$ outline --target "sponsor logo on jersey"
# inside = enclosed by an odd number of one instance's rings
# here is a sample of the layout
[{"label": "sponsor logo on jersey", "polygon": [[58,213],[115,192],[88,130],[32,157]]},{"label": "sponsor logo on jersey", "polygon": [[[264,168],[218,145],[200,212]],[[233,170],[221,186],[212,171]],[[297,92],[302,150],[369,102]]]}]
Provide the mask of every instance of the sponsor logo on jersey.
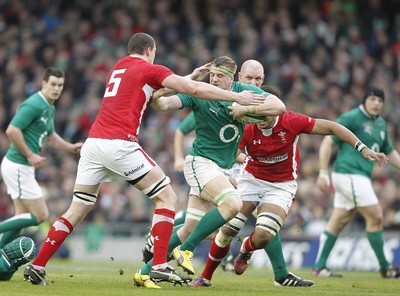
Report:
[{"label": "sponsor logo on jersey", "polygon": [[256,158],[261,162],[266,163],[274,163],[281,162],[287,159],[288,159],[288,154],[286,153],[283,155],[267,158],[259,157]]},{"label": "sponsor logo on jersey", "polygon": [[213,113],[218,117],[218,112],[222,109],[218,108],[215,110],[214,109],[210,107],[209,110]]},{"label": "sponsor logo on jersey", "polygon": [[253,145],[259,144],[260,145],[261,144],[261,140],[260,139],[258,140],[253,140]]},{"label": "sponsor logo on jersey", "polygon": [[44,121],[45,126],[47,124],[48,118],[42,117],[40,119],[43,123]]},{"label": "sponsor logo on jersey", "polygon": [[141,169],[144,168],[144,164],[142,163],[141,165],[127,172],[124,172],[124,175],[127,176],[128,176],[135,173],[136,172]]}]

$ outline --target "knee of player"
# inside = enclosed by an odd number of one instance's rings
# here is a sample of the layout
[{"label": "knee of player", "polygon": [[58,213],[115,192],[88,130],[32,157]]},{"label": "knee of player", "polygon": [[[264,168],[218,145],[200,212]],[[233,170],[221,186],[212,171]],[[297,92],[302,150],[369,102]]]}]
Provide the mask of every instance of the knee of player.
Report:
[{"label": "knee of player", "polygon": [[241,210],[243,203],[239,195],[236,190],[232,189],[230,189],[222,192],[215,200],[218,200],[220,197],[220,202],[217,202],[217,206],[220,208],[224,208],[224,209],[229,211],[232,215],[232,218]]},{"label": "knee of player", "polygon": [[366,221],[367,227],[380,228],[382,227],[383,223],[383,217],[381,215],[377,214],[369,217],[366,217]]},{"label": "knee of player", "polygon": [[281,227],[282,227],[283,221],[283,220],[279,215],[272,212],[265,211],[260,213],[259,214],[257,218],[256,225],[256,232],[257,236],[259,236],[262,241],[266,240],[268,241],[272,240],[275,235],[279,232]]},{"label": "knee of player", "polygon": [[217,236],[218,230],[215,231],[206,237],[206,240],[215,240],[213,239]]},{"label": "knee of player", "polygon": [[224,234],[226,236],[235,237],[239,231],[238,231],[235,229],[233,229],[226,225],[224,225],[221,229],[222,234]]},{"label": "knee of player", "polygon": [[233,237],[242,229],[245,224],[247,220],[247,215],[246,217],[243,213],[239,212],[236,216],[226,223],[221,229],[222,233],[226,235],[229,235]]},{"label": "knee of player", "polygon": [[177,196],[175,192],[173,190],[170,184],[170,178],[164,175],[161,179],[155,182],[146,188],[141,191],[145,194],[156,203],[160,203],[159,202],[167,204],[175,205],[175,204],[177,200]]}]

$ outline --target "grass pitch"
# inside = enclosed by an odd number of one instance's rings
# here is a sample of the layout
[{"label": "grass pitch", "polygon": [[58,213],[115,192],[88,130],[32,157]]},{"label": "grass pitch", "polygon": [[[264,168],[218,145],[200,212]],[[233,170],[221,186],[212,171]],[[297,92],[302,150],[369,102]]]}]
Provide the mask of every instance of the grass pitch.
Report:
[{"label": "grass pitch", "polygon": [[[160,283],[162,290],[145,289],[133,285],[133,275],[141,264],[132,264],[124,262],[91,262],[52,260],[47,267],[47,280],[53,285],[49,286],[35,286],[28,282],[24,282],[22,274],[25,266],[20,268],[10,282],[0,282],[0,295],[12,296],[17,295],[25,296],[30,295],[96,295],[118,296],[133,295],[153,295],[157,294],[165,296],[210,295],[214,296],[237,295],[255,296],[264,295],[277,295],[281,296],[292,295],[305,295],[309,296],[316,295],[394,295],[400,295],[400,279],[381,279],[378,272],[343,272],[344,278],[311,278],[309,269],[291,270],[303,278],[311,279],[316,282],[316,286],[309,288],[273,287],[273,270],[249,268],[243,275],[239,276],[232,273],[224,272],[219,267],[214,276],[211,288],[191,288],[187,286],[174,286],[168,283]],[[196,264],[196,271],[200,273],[203,266]]]}]

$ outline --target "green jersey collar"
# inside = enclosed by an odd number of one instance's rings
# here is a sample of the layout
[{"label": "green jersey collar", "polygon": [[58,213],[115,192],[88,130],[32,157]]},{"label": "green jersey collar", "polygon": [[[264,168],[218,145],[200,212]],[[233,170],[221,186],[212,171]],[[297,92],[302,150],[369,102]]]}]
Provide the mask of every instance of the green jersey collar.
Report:
[{"label": "green jersey collar", "polygon": [[52,106],[50,104],[44,95],[41,91],[38,91],[38,93],[39,95],[48,106]]}]

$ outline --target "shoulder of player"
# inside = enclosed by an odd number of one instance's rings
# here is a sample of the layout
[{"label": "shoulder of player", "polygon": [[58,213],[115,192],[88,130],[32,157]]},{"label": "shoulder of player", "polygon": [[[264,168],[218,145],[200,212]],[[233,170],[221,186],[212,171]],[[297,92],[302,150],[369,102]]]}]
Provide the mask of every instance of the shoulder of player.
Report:
[{"label": "shoulder of player", "polygon": [[[38,91],[30,96],[25,100],[21,103],[20,107],[26,107],[32,109],[32,111],[38,110],[39,111],[47,108],[50,107],[49,103],[48,105],[44,100],[45,100],[39,93]],[[51,107],[55,107],[53,106],[51,106]]]},{"label": "shoulder of player", "polygon": [[304,127],[312,122],[313,121],[309,118],[314,119],[314,118],[307,115],[301,113],[297,113],[291,110],[289,110],[280,115],[276,126],[277,127],[281,127],[290,131],[295,132]]},{"label": "shoulder of player", "polygon": [[245,84],[239,81],[233,81],[232,87],[232,91],[236,92],[240,92],[244,90],[263,91],[257,87],[253,85],[247,84]]},{"label": "shoulder of player", "polygon": [[305,114],[295,112],[291,110],[287,110],[287,111],[280,115],[279,117],[280,121],[286,122],[285,121],[297,120],[301,117],[310,117],[307,115],[303,115]]},{"label": "shoulder of player", "polygon": [[[355,108],[343,113],[339,116],[338,117],[336,121],[345,122],[352,122],[354,118],[357,118],[366,117],[366,114],[358,107]],[[340,123],[343,124],[345,123]]]},{"label": "shoulder of player", "polygon": [[[132,70],[133,71],[137,71],[137,66],[139,66],[142,70],[147,71],[155,71],[170,72],[170,74],[174,74],[172,70],[167,67],[163,65],[157,64],[152,64],[140,58],[128,56],[125,57],[121,59],[119,59],[111,70],[119,69],[122,68],[126,68],[130,69],[128,71]],[[131,66],[135,66],[136,67],[131,67]]]}]

